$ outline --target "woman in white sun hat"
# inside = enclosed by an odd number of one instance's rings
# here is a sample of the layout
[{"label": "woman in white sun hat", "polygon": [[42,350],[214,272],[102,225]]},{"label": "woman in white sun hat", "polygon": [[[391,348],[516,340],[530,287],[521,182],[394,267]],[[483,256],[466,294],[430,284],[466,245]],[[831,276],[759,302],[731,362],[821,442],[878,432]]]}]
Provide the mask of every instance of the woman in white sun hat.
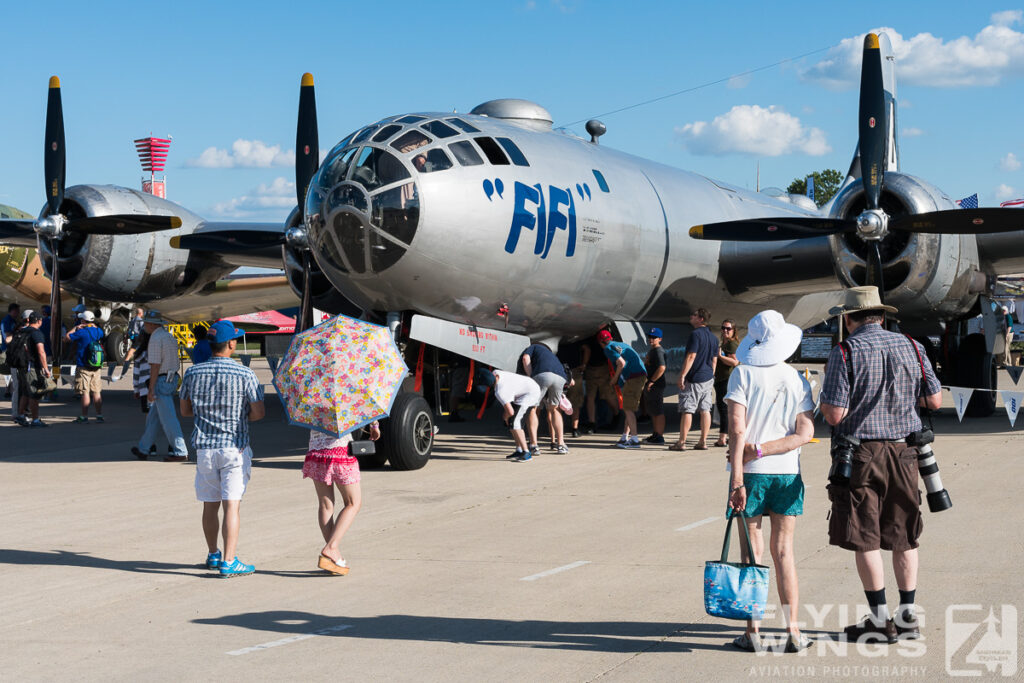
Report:
[{"label": "woman in white sun hat", "polygon": [[[754,555],[753,562],[760,563],[765,548],[761,530],[763,515],[768,514],[771,520],[770,550],[776,570],[777,587],[789,633],[785,651],[798,653],[811,643],[797,628],[798,586],[793,550],[796,517],[802,514],[804,487],[800,474],[800,447],[814,437],[813,402],[809,382],[785,361],[796,351],[802,337],[801,329],[785,321],[778,311],[768,310],[755,315],[748,324],[748,331],[735,352],[740,363],[731,374],[725,398],[729,413],[728,467],[732,471],[728,508],[745,513]],[[734,640],[734,645],[748,651],[760,651],[759,622],[748,620],[746,632]]]}]

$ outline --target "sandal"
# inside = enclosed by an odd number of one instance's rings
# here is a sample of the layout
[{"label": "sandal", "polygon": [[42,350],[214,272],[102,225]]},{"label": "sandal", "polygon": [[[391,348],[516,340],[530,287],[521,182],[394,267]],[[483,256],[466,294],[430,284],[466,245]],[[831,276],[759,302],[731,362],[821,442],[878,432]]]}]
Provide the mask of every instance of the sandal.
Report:
[{"label": "sandal", "polygon": [[707,444],[699,443],[692,448],[695,450],[708,450]]},{"label": "sandal", "polygon": [[674,451],[685,451],[686,449],[685,444],[674,443],[668,447],[669,450]]},{"label": "sandal", "polygon": [[732,641],[733,646],[741,650],[748,652],[758,652],[763,649],[759,635],[756,633],[750,634],[745,632]]},{"label": "sandal", "polygon": [[728,445],[728,441],[724,442],[716,441],[713,445],[716,447],[727,447]]},{"label": "sandal", "polygon": [[334,575],[339,575],[344,576],[350,571],[344,558],[337,562],[325,555],[321,553],[318,562],[318,568],[326,571]]},{"label": "sandal", "polygon": [[801,633],[794,634],[790,633],[787,639],[785,650],[786,653],[797,653],[810,647],[812,643],[811,639]]}]

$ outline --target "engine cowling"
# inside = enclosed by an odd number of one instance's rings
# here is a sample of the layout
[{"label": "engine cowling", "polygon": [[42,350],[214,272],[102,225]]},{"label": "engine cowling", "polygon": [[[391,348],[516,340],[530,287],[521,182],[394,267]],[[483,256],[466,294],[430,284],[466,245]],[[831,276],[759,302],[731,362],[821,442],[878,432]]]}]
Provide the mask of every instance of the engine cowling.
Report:
[{"label": "engine cowling", "polygon": [[[304,271],[302,253],[297,249],[286,244],[282,248],[282,255],[285,273],[290,287],[301,300],[306,276],[311,278],[313,308],[328,312],[333,315],[341,313],[353,317],[360,317],[362,310],[342,295],[331,283],[314,259],[310,259],[309,272]],[[300,221],[297,207],[289,216],[286,224],[287,228],[297,227]]]},{"label": "engine cowling", "polygon": [[[942,235],[893,232],[884,237],[880,246],[887,303],[896,306],[902,316],[925,319],[954,318],[967,312],[984,286],[985,278],[980,272],[976,238],[972,235]],[[892,217],[957,208],[951,199],[938,188],[914,176],[890,172],[885,174],[881,197],[881,208]],[[865,285],[867,244],[855,233],[829,236],[837,276],[845,286]],[[833,200],[830,213],[833,217],[856,218],[865,208],[866,202],[862,183],[849,183]]]},{"label": "engine cowling", "polygon": [[67,188],[60,212],[69,217],[94,216],[117,214],[174,215],[182,219],[182,226],[177,229],[137,235],[89,235],[66,231],[57,244],[57,254],[52,253],[48,240],[39,240],[39,254],[47,275],[51,275],[54,256],[59,259],[62,287],[75,294],[105,301],[142,303],[193,292],[234,270],[217,259],[170,247],[170,237],[191,233],[201,221],[200,217],[178,205],[147,193],[118,186],[79,185]]}]

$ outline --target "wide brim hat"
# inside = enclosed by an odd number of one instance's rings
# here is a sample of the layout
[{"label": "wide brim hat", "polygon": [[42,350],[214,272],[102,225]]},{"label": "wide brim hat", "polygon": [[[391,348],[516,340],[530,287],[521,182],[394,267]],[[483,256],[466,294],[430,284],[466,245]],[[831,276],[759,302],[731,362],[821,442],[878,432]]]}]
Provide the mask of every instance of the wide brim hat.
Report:
[{"label": "wide brim hat", "polygon": [[740,342],[735,353],[738,360],[743,364],[757,366],[770,366],[783,362],[793,354],[800,345],[803,332],[798,326],[785,322],[781,313],[773,310],[766,310],[754,316],[748,323],[747,334]]},{"label": "wide brim hat", "polygon": [[877,287],[873,286],[849,287],[845,292],[845,298],[844,303],[829,310],[829,315],[834,316],[868,310],[880,310],[892,313],[897,313],[899,309],[882,303]]}]

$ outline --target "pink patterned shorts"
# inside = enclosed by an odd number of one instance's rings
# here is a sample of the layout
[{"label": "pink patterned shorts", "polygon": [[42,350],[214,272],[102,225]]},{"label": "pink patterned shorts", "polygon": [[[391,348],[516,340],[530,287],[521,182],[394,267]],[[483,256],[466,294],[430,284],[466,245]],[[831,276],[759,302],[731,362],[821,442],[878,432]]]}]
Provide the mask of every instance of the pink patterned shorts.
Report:
[{"label": "pink patterned shorts", "polygon": [[307,453],[303,467],[303,478],[310,478],[328,485],[334,484],[347,485],[360,483],[360,472],[357,458],[350,456],[347,445],[344,447],[319,450],[311,450]]}]

